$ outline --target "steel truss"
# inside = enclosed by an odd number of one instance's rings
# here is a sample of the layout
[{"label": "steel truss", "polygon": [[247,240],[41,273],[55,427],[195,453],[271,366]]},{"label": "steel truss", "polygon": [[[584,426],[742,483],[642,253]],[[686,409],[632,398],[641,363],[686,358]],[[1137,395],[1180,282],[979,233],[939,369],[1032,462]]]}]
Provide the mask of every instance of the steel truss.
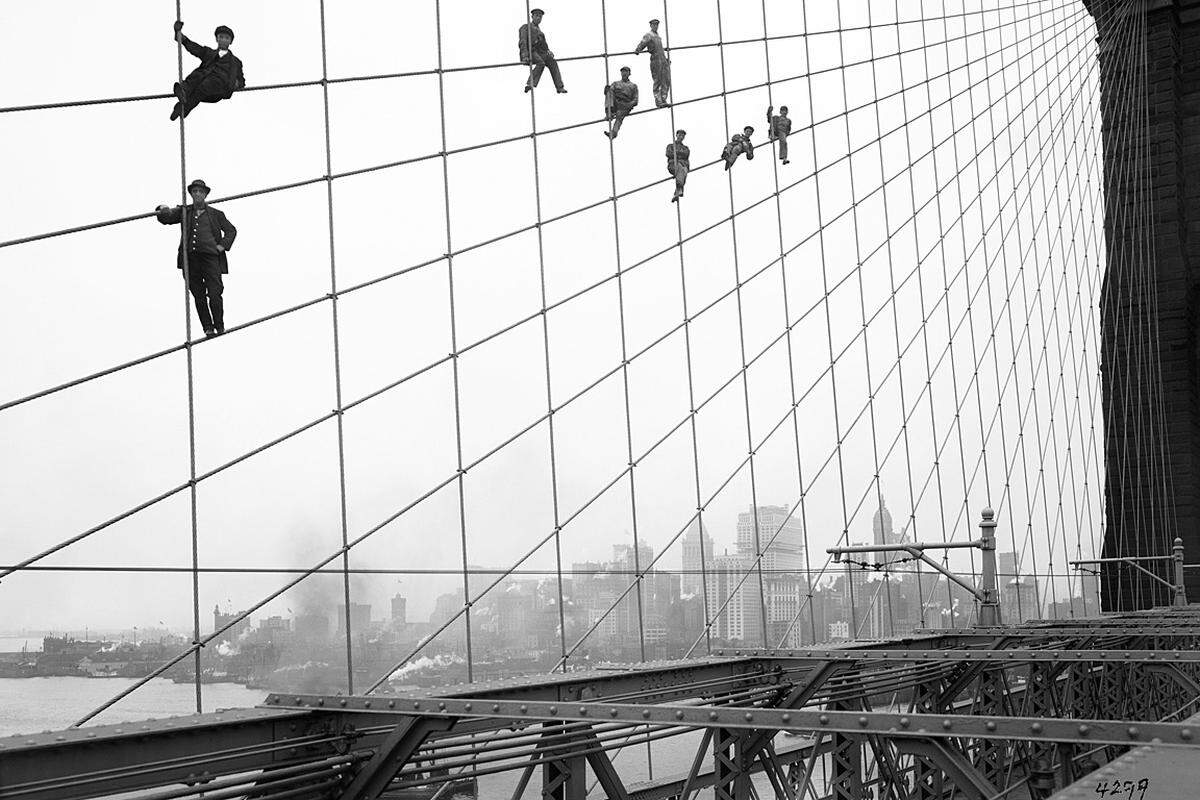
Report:
[{"label": "steel truss", "polygon": [[[1098,768],[1102,771],[1149,746],[1159,761],[1194,759],[1200,743],[1200,717],[1190,719],[1200,698],[1200,610],[1178,607],[1103,618],[922,635],[884,642],[790,651],[741,651],[713,657],[446,687],[436,692],[353,696],[271,695],[260,708],[0,739],[0,799],[91,798],[140,789],[150,798],[378,798],[410,790],[427,793],[504,773],[516,776],[516,796],[583,800],[596,785],[608,798],[687,800],[710,786],[715,798],[921,798],[1045,797]],[[623,747],[690,733],[701,732],[688,773],[638,784],[624,781],[612,754]]]}]

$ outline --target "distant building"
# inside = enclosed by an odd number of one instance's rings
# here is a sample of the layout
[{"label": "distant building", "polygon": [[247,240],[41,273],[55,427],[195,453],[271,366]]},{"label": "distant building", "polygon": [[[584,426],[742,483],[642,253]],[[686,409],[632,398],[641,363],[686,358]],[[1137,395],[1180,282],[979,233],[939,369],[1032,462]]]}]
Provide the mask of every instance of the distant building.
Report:
[{"label": "distant building", "polygon": [[701,594],[706,578],[706,573],[712,573],[715,562],[715,552],[712,538],[705,529],[700,520],[695,520],[689,527],[682,537],[682,560],[681,593],[687,597]]},{"label": "distant building", "polygon": [[768,571],[793,571],[800,574],[805,568],[804,530],[797,515],[789,511],[789,505],[779,506],[764,505],[757,507],[757,514],[747,511],[739,514],[737,525],[737,549],[740,554],[756,556],[756,541],[763,555],[762,568]]},{"label": "distant building", "polygon": [[[214,632],[222,629],[228,624],[232,626],[222,636],[228,640],[235,640],[250,628],[250,621],[245,611],[234,613],[222,613],[219,606],[214,606]],[[242,619],[238,620],[239,615]]]},{"label": "distant building", "polygon": [[[370,628],[371,618],[371,604],[350,603],[350,624],[352,633],[359,634],[364,633]],[[346,604],[339,604],[337,608],[337,635],[340,639],[346,635]]]},{"label": "distant building", "polygon": [[328,640],[330,633],[330,622],[327,614],[317,611],[309,611],[294,617],[293,628],[297,637],[311,642],[318,642]]},{"label": "distant building", "polygon": [[399,594],[395,594],[391,600],[391,622],[393,626],[402,626],[406,624],[407,620],[407,602],[405,597]]}]

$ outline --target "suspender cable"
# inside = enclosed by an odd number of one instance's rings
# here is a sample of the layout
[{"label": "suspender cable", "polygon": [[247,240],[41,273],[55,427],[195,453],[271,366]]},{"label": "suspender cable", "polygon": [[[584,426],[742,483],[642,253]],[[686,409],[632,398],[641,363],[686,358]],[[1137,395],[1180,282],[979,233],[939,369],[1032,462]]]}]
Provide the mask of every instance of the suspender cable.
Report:
[{"label": "suspender cable", "polygon": [[[741,279],[739,259],[736,219],[730,218],[730,238],[733,246],[732,255],[735,283],[735,295],[737,312],[742,391],[744,402],[746,435],[750,483],[752,528],[761,622],[761,641],[763,647],[768,647],[768,612],[762,566],[763,549],[761,543],[757,487],[754,461],[755,451],[751,420],[748,379],[748,365],[746,359],[744,317],[740,283]],[[718,51],[721,67],[722,106],[726,132],[730,131],[729,119],[721,0],[715,0],[719,41]],[[730,216],[735,217],[736,206],[734,197],[732,170],[726,170]]]},{"label": "suspender cable", "polygon": [[[542,218],[541,193],[535,91],[528,91],[530,102],[532,158],[532,172],[534,181],[540,291],[542,309],[541,314],[544,352],[547,413],[545,419],[547,424],[551,491],[554,528],[553,536],[557,578],[557,591],[560,647],[562,655],[561,669],[567,672],[567,654],[565,625],[564,595],[562,579],[561,524],[559,508],[553,397],[551,375],[551,363],[547,309],[547,300]],[[533,80],[533,67],[532,24],[526,27],[528,49],[531,57],[529,72],[530,87]],[[526,20],[530,20],[530,1],[525,0]],[[637,543],[635,538],[635,569],[641,569],[637,565]]]},{"label": "suspender cable", "polygon": [[[706,652],[711,653],[711,631],[714,620],[710,607],[710,591],[708,567],[710,556],[706,548],[701,485],[698,440],[696,417],[697,406],[696,402],[691,331],[692,316],[689,310],[689,305],[684,247],[685,241],[682,230],[682,210],[680,204],[675,203],[675,212],[677,235],[673,248],[677,250],[679,262],[682,322],[687,380],[689,409],[688,419],[692,450],[695,502],[695,524],[699,542],[702,603],[704,618],[702,637],[705,642]],[[670,122],[669,137],[674,141],[677,125],[675,115],[674,74],[668,89],[668,114]],[[671,28],[669,18],[668,0],[662,0],[662,22],[666,29],[664,36],[664,51],[668,55],[673,52],[670,43]]]},{"label": "suspender cable", "polygon": [[[640,545],[632,436],[632,423],[628,368],[629,359],[626,323],[624,285],[622,274],[622,257],[615,171],[614,139],[610,135],[608,142],[614,239],[617,274],[616,283],[618,302],[621,354],[621,367],[624,413],[630,511],[634,548],[634,561],[636,576],[636,609],[637,613],[640,661],[646,661],[644,618],[644,597],[640,558]],[[608,55],[607,12],[605,0],[600,0],[604,62],[605,79],[607,84],[611,75]]]},{"label": "suspender cable", "polygon": [[[775,190],[774,195],[778,241],[780,254],[779,266],[788,368],[788,382],[791,405],[790,417],[794,443],[801,524],[803,537],[806,590],[809,613],[809,632],[811,644],[818,641],[815,624],[815,613],[811,601],[814,596],[808,524],[806,510],[806,492],[800,440],[796,391],[795,364],[791,319],[790,302],[783,232],[783,215],[780,196],[779,163],[777,158],[772,158],[773,179]],[[769,106],[775,106],[772,88],[770,46],[767,34],[768,29],[766,0],[762,0],[761,7],[763,22],[763,41]],[[774,140],[774,132],[769,130],[768,135]],[[872,70],[876,66],[872,59]],[[800,599],[802,605],[806,600]]]},{"label": "suspender cable", "polygon": [[[184,282],[183,298],[188,425],[189,479],[188,483],[190,508],[192,580],[194,698],[196,713],[202,713],[202,672],[200,643],[199,554],[198,499],[196,472],[196,447],[194,369],[192,346],[190,281],[191,271],[188,226],[188,200],[185,120],[182,112],[179,117],[181,213],[181,242],[180,249]],[[178,81],[183,81],[181,40],[177,34],[176,39]],[[181,0],[175,0],[176,21],[182,20]],[[193,206],[192,215],[194,225],[196,213]]]},{"label": "suspender cable", "polygon": [[352,616],[348,537],[343,407],[337,289],[334,208],[332,176],[332,153],[326,36],[325,0],[319,2],[322,74],[322,92],[325,142],[326,190],[330,260],[330,297],[337,438],[340,518],[341,530],[346,669],[347,693],[354,694],[352,631]]},{"label": "suspender cable", "polygon": [[[474,681],[470,578],[465,501],[465,471],[463,459],[461,399],[456,295],[454,277],[454,258],[448,165],[442,28],[441,23],[441,0],[435,0],[435,13],[437,40],[439,117],[442,154],[442,177],[446,238],[446,255],[452,383],[455,425],[456,474],[454,479],[457,491],[463,597],[462,615],[464,620],[464,633],[466,652],[468,682]],[[371,691],[381,684],[377,683],[367,691]]]}]

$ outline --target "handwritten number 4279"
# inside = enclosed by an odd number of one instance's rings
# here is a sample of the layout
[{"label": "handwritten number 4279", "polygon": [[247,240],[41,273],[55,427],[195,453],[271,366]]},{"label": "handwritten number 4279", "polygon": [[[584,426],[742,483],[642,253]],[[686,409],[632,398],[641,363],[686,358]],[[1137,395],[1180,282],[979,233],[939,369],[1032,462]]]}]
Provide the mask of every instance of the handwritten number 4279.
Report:
[{"label": "handwritten number 4279", "polygon": [[1149,779],[1144,777],[1137,781],[1114,779],[1116,780],[1098,782],[1094,792],[1100,797],[1106,797],[1115,798],[1122,795],[1128,800],[1144,800],[1149,784]]}]

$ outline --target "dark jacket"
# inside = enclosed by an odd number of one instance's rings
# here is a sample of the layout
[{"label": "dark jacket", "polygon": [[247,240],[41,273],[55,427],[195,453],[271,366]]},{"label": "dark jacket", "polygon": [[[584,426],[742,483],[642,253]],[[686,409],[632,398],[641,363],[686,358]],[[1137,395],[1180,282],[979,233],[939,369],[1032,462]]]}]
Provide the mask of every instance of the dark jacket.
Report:
[{"label": "dark jacket", "polygon": [[[548,47],[546,39],[539,26],[527,23],[520,26],[518,33],[519,54],[521,63],[526,65],[542,62],[545,55],[553,56]],[[531,44],[533,57],[531,59]]]},{"label": "dark jacket", "polygon": [[[228,264],[227,253],[231,248],[238,231],[220,210],[207,204],[204,211],[197,221],[198,226],[208,225],[207,234],[202,240],[222,245],[225,252],[215,251],[215,245],[210,253],[200,240],[196,251],[217,255],[222,275],[228,273]],[[183,269],[184,250],[192,227],[193,206],[189,205],[185,208],[178,206],[157,211],[156,218],[162,225],[171,225],[180,224],[182,228],[177,260],[177,267]]]},{"label": "dark jacket", "polygon": [[790,117],[768,114],[767,116],[769,137],[773,139],[791,134],[792,121]]},{"label": "dark jacket", "polygon": [[199,75],[203,76],[214,75],[220,78],[225,90],[222,99],[229,99],[235,91],[245,88],[245,81],[242,63],[231,51],[226,51],[225,57],[220,57],[216,49],[200,45],[181,34],[181,44],[191,54],[201,60],[201,64],[189,76]]}]

